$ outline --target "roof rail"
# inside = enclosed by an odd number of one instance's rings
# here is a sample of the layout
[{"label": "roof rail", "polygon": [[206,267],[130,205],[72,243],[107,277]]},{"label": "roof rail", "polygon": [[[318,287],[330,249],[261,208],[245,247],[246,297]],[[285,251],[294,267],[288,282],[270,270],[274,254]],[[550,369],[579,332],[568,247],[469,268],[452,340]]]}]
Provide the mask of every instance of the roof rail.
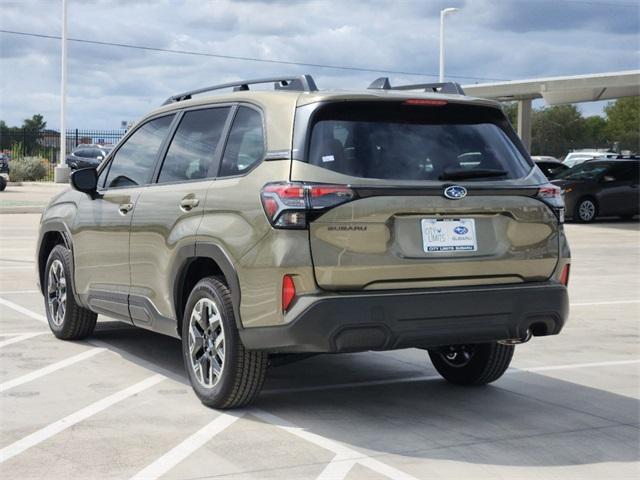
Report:
[{"label": "roof rail", "polygon": [[391,85],[388,77],[379,77],[369,85],[368,89],[391,90],[424,90],[425,92],[429,92],[447,94],[452,94],[465,95],[464,91],[458,83],[452,82],[434,83],[416,84],[392,86]]},{"label": "roof rail", "polygon": [[301,75],[301,76],[266,78],[233,82],[211,86],[181,93],[170,97],[162,104],[165,105],[172,103],[191,99],[193,95],[228,88],[233,88],[233,91],[244,91],[249,90],[249,85],[269,83],[274,83],[275,90],[280,90],[303,91],[308,92],[319,91],[312,76],[310,75]]}]

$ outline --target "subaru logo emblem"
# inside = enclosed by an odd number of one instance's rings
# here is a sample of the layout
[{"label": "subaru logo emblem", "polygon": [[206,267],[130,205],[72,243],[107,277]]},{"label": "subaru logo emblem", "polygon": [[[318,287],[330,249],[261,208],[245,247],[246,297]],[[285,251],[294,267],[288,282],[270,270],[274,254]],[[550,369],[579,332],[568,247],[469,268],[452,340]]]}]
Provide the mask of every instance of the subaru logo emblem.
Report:
[{"label": "subaru logo emblem", "polygon": [[462,226],[458,226],[454,228],[454,233],[458,234],[459,235],[463,235],[467,234],[469,230],[466,227]]},{"label": "subaru logo emblem", "polygon": [[444,191],[444,195],[446,198],[455,200],[463,198],[467,195],[467,191],[465,187],[455,185],[447,187]]}]

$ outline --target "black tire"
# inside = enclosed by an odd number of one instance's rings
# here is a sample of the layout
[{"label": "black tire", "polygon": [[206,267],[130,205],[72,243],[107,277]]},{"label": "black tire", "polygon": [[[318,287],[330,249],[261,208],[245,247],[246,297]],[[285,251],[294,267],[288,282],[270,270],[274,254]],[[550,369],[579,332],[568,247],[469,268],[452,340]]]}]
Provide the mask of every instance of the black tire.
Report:
[{"label": "black tire", "polygon": [[[51,251],[47,261],[43,282],[45,308],[50,329],[57,338],[65,340],[76,340],[84,338],[92,334],[95,328],[97,318],[97,314],[78,305],[75,300],[71,273],[72,269],[71,252],[62,245],[56,245]],[[53,290],[62,291],[57,289],[55,284],[51,283],[52,276],[51,272],[54,265],[59,268],[60,263],[63,271],[65,300],[63,309],[60,315],[55,314],[59,311],[49,302],[54,295]],[[58,309],[60,309],[60,302],[58,302]]]},{"label": "black tire", "polygon": [[[573,220],[580,223],[589,223],[593,221],[597,218],[599,212],[599,208],[597,202],[594,198],[590,197],[582,197],[576,204],[573,214]],[[587,216],[586,211],[593,213]]]},{"label": "black tire", "polygon": [[[242,407],[252,402],[260,392],[265,379],[268,362],[268,354],[258,351],[247,351],[241,341],[235,321],[230,291],[226,285],[214,277],[208,277],[199,281],[193,289],[187,301],[182,324],[182,349],[185,368],[191,384],[196,394],[203,404],[211,408],[226,409]],[[190,341],[191,318],[197,305],[202,305],[204,309],[212,307],[206,300],[212,301],[215,308],[214,312],[218,327],[213,328],[207,320],[210,331],[203,329],[201,324],[195,325],[203,339],[193,343],[202,347],[194,348],[194,358],[193,362],[190,350]],[[198,371],[204,368],[200,362],[204,362],[206,368],[211,370],[213,361],[220,372],[214,383],[198,376]],[[214,345],[221,332],[224,350],[221,356]],[[212,384],[205,386],[201,381]],[[208,353],[204,348],[209,348]],[[194,364],[200,365],[199,369]],[[206,310],[201,311],[206,314]]]},{"label": "black tire", "polygon": [[4,191],[7,185],[6,179],[4,177],[0,176],[0,191]]},{"label": "black tire", "polygon": [[[493,343],[477,344],[443,348],[429,350],[429,355],[434,366],[440,375],[451,383],[462,385],[484,385],[492,382],[500,378],[508,368],[514,353],[515,347],[511,345],[503,345],[495,342]],[[452,357],[454,351],[460,356],[457,362]]]}]

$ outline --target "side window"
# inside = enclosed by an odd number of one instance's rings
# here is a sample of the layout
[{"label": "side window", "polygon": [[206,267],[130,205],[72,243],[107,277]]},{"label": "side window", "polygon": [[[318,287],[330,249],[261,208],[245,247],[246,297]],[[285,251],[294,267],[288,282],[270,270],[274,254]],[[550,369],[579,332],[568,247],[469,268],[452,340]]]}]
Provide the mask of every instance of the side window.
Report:
[{"label": "side window", "polygon": [[210,109],[198,110],[186,112],[182,118],[169,147],[160,172],[158,183],[172,182],[206,178],[229,113],[230,107],[219,107]]},{"label": "side window", "polygon": [[256,111],[250,108],[241,106],[238,110],[232,126],[223,157],[219,176],[231,176],[241,174],[263,158],[265,153],[264,135],[261,115]]},{"label": "side window", "polygon": [[173,120],[173,115],[168,115],[148,122],[135,131],[118,150],[112,159],[105,185],[106,188],[112,188],[145,184],[149,181],[159,150]]}]

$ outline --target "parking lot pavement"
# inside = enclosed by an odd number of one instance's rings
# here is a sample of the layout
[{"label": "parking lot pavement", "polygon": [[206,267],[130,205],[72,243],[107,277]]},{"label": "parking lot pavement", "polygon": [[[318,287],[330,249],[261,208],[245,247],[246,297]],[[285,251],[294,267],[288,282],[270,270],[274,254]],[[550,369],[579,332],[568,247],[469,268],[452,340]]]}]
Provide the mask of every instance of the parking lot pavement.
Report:
[{"label": "parking lot pavement", "polygon": [[0,214],[12,214],[41,213],[43,209],[49,202],[52,197],[66,189],[71,187],[67,184],[59,184],[51,182],[24,182],[20,184],[14,183],[7,185],[6,189],[0,194]]},{"label": "parking lot pavement", "polygon": [[571,319],[560,336],[537,339],[517,347],[511,371],[490,387],[461,388],[440,381],[425,352],[415,349],[392,352],[318,356],[270,370],[265,389],[253,407],[224,413],[203,407],[192,393],[183,372],[179,341],[101,318],[94,335],[85,342],[59,342],[48,332],[41,295],[36,291],[33,258],[38,215],[0,215],[0,478],[68,479],[137,478],[329,479],[534,478],[539,479],[640,478],[640,331],[640,231],[637,223],[604,223],[566,226],[573,253],[571,280]]}]

